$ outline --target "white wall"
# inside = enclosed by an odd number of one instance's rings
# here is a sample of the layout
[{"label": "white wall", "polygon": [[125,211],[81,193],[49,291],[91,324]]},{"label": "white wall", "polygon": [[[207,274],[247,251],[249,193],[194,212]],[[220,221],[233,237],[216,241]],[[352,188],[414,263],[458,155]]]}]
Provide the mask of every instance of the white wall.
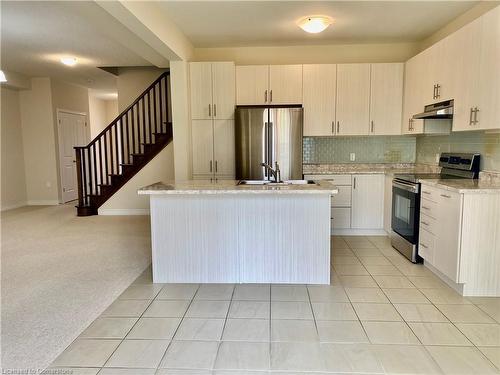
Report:
[{"label": "white wall", "polygon": [[117,117],[119,113],[118,108],[118,101],[117,99],[113,99],[111,100],[105,100],[106,112],[106,116],[105,121],[108,125]]},{"label": "white wall", "polygon": [[33,78],[31,82],[32,90],[20,91],[20,107],[22,127],[23,149],[25,163],[27,204],[58,204],[59,200],[58,185],[59,176],[57,170],[57,165],[55,123],[52,101],[51,82],[49,78]]},{"label": "white wall", "polygon": [[25,171],[20,108],[19,93],[16,91],[2,87],[0,92],[1,98],[0,106],[1,122],[1,211],[25,205],[27,200]]},{"label": "white wall", "polygon": [[321,45],[283,46],[249,47],[207,48],[195,48],[192,61],[235,61],[236,65],[253,64],[296,64],[319,63],[358,63],[381,62],[404,62],[419,52],[419,43],[389,43],[385,44],[343,44]]},{"label": "white wall", "polygon": [[174,179],[174,162],[173,146],[172,143],[166,147],[141,170],[126,184],[98,209],[100,215],[145,215],[149,214],[149,196],[139,196],[137,193],[138,188],[143,187],[161,181],[168,181]]},{"label": "white wall", "polygon": [[90,138],[93,139],[109,124],[107,122],[106,103],[104,100],[98,98],[91,94],[89,94],[89,112],[90,134]]}]

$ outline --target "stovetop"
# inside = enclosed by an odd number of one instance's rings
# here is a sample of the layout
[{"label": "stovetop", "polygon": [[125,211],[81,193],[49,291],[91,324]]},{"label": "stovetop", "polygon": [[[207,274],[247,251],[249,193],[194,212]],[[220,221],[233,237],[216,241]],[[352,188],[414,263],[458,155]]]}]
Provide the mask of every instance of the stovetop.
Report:
[{"label": "stovetop", "polygon": [[420,181],[418,180],[427,179],[462,179],[465,177],[459,177],[461,176],[443,174],[435,173],[410,173],[406,174],[397,174],[393,177],[396,179],[403,180],[408,182],[417,183]]}]

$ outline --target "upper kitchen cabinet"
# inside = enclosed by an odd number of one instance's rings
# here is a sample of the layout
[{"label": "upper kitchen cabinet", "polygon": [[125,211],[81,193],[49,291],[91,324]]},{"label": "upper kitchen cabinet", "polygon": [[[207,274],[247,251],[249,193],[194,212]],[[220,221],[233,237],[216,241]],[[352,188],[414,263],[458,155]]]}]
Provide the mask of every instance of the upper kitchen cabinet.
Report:
[{"label": "upper kitchen cabinet", "polygon": [[337,69],[336,111],[336,123],[335,130],[337,135],[369,135],[370,85],[370,64],[338,64]]},{"label": "upper kitchen cabinet", "polygon": [[423,133],[423,120],[414,120],[413,115],[422,112],[424,106],[423,89],[424,91],[422,78],[424,67],[422,55],[420,54],[406,61],[405,68],[404,91],[403,111],[402,132],[404,134],[419,134]]},{"label": "upper kitchen cabinet", "polygon": [[483,129],[500,129],[500,6],[498,6],[481,17],[482,24],[481,43],[480,65],[479,72],[479,104],[474,110],[474,123],[476,128]]},{"label": "upper kitchen cabinet", "polygon": [[304,136],[331,136],[335,134],[336,74],[336,64],[311,64],[303,66],[303,96],[304,118]]},{"label": "upper kitchen cabinet", "polygon": [[236,66],[236,103],[239,105],[262,105],[267,104],[269,73],[269,66],[265,65],[252,65],[250,66]]},{"label": "upper kitchen cabinet", "polygon": [[254,105],[277,104],[302,104],[302,65],[270,65],[261,66],[257,65],[255,66],[240,66],[236,67],[236,96],[238,105]]},{"label": "upper kitchen cabinet", "polygon": [[371,135],[397,135],[401,134],[403,87],[404,63],[381,63],[379,64],[371,64],[370,123],[369,131]]},{"label": "upper kitchen cabinet", "polygon": [[193,62],[189,64],[190,68],[191,111],[191,117],[196,120],[201,119],[230,119],[234,117],[235,95],[235,67],[233,62]]},{"label": "upper kitchen cabinet", "polygon": [[268,100],[269,104],[302,104],[302,65],[271,65],[269,68],[269,93]]}]

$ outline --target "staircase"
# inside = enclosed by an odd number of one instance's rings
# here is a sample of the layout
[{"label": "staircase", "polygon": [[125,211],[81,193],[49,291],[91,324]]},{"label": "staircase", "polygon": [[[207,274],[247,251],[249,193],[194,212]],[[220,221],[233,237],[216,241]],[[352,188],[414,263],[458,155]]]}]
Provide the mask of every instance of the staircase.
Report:
[{"label": "staircase", "polygon": [[127,108],[108,126],[86,146],[80,147],[75,147],[78,191],[77,216],[83,216],[97,215],[99,207],[126,183],[173,140],[170,97],[170,72],[166,71],[156,80]]}]

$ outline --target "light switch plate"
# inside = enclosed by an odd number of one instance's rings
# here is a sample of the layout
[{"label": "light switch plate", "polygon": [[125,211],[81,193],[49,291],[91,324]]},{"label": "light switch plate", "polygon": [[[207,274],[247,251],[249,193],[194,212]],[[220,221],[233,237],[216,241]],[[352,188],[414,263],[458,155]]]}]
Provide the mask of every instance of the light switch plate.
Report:
[{"label": "light switch plate", "polygon": [[354,153],[350,153],[350,161],[355,161],[356,157],[356,154]]}]

